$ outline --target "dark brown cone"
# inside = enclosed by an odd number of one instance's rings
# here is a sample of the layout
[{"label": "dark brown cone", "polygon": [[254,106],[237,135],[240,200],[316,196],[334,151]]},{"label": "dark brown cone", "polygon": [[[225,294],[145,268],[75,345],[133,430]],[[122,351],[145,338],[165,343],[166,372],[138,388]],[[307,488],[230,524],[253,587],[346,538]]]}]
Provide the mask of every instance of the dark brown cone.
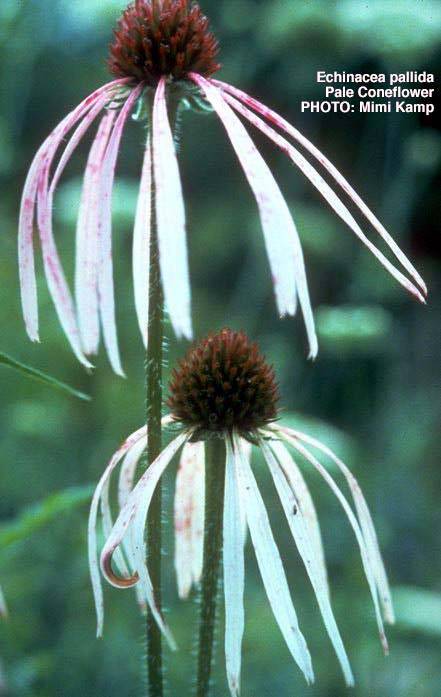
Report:
[{"label": "dark brown cone", "polygon": [[228,433],[234,429],[252,441],[254,433],[277,418],[278,390],[273,369],[265,361],[256,344],[250,342],[244,333],[223,329],[219,333],[211,334],[188,352],[172,375],[168,405],[174,418],[188,427],[196,429],[195,437],[205,437],[212,433]]},{"label": "dark brown cone", "polygon": [[188,72],[194,71],[208,78],[221,67],[216,61],[218,50],[218,42],[210,31],[208,19],[203,15],[198,3],[186,0],[134,0],[123,13],[114,32],[115,39],[110,48],[109,68],[116,77],[129,77],[139,82],[144,81],[150,85],[156,85],[162,75],[178,80],[185,79]]}]

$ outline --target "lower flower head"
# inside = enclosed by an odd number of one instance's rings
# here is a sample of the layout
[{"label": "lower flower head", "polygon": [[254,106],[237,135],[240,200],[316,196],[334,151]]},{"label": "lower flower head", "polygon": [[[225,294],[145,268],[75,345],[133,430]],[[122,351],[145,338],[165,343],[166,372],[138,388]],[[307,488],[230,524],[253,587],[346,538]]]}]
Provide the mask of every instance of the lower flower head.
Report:
[{"label": "lower flower head", "polygon": [[234,429],[246,437],[251,438],[252,433],[264,427],[277,418],[278,391],[273,369],[265,361],[256,344],[250,342],[245,333],[224,329],[218,333],[212,334],[192,348],[174,371],[170,386],[170,395],[168,405],[175,419],[183,423],[187,427],[195,430],[194,440],[202,439],[210,434],[217,433],[223,434]]},{"label": "lower flower head", "polygon": [[187,0],[135,0],[124,12],[114,33],[116,38],[110,48],[109,68],[118,77],[129,77],[153,85],[157,84],[161,76],[171,77],[176,80],[183,79],[189,72],[193,71],[208,77],[218,70],[220,66],[216,61],[218,50],[218,42],[209,29],[208,19],[203,15],[198,3]]}]

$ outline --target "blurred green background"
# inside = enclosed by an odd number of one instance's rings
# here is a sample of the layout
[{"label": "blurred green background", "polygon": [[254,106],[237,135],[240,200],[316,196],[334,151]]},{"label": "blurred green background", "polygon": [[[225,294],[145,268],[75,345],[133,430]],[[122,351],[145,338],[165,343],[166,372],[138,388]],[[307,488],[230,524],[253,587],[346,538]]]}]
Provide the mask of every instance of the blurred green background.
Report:
[{"label": "blurred green background", "polygon": [[[222,45],[222,78],[244,88],[284,114],[333,160],[377,213],[425,277],[431,291],[427,308],[418,305],[393,281],[282,155],[256,136],[291,205],[302,238],[320,339],[320,354],[315,364],[306,362],[306,343],[302,319],[278,321],[255,204],[216,117],[186,112],[182,122],[180,159],[187,207],[196,335],[227,324],[248,331],[275,365],[281,386],[284,418],[315,434],[346,458],[371,503],[397,604],[398,624],[390,630],[391,656],[383,658],[356,544],[340,509],[326,488],[312,475],[309,479],[322,524],[336,612],[357,678],[354,697],[436,697],[441,694],[440,413],[440,260],[439,199],[441,136],[435,120],[414,115],[301,115],[299,101],[320,96],[314,77],[317,69],[380,72],[423,69],[440,74],[441,4],[436,0],[370,0],[202,0]],[[14,697],[134,697],[144,694],[142,628],[132,594],[107,589],[105,639],[95,640],[95,619],[86,558],[86,527],[89,490],[122,438],[141,424],[144,412],[143,353],[135,317],[130,270],[131,233],[144,140],[143,126],[134,122],[126,132],[119,165],[114,211],[115,268],[119,332],[127,380],[114,377],[102,351],[90,376],[76,362],[58,325],[39,265],[41,345],[30,345],[21,320],[16,254],[16,225],[21,190],[32,156],[48,132],[87,94],[108,79],[105,62],[111,32],[123,4],[122,0],[2,0],[0,5],[1,137],[0,349],[91,394],[91,403],[82,402],[0,367],[1,490],[0,511],[0,580],[9,604],[10,620],[0,625],[0,658],[7,684],[2,693]],[[262,467],[261,482],[288,573],[301,624],[310,645],[317,676],[316,686],[307,688],[292,661],[271,616],[257,572],[252,550],[248,548],[243,697],[291,696],[336,697],[348,694],[274,493]],[[165,577],[169,619],[181,647],[179,653],[167,656],[169,695],[190,695],[194,655],[191,634],[196,618],[196,602],[178,602],[172,560],[171,512],[174,475],[171,471],[167,485]],[[88,142],[84,143],[65,174],[54,207],[57,237],[70,278],[72,274],[74,224]],[[221,643],[219,639],[214,696],[227,695]],[[69,492],[22,519],[27,507],[71,486]],[[186,348],[169,334],[168,362],[172,365]]]}]

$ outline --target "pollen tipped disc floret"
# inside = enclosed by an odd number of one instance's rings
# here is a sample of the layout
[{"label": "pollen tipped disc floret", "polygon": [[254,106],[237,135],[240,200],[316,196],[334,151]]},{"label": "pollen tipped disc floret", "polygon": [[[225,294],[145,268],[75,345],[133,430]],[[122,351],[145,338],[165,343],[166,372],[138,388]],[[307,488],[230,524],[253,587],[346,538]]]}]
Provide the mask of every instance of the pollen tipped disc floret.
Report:
[{"label": "pollen tipped disc floret", "polygon": [[250,342],[244,333],[223,329],[218,333],[210,335],[190,351],[174,371],[170,386],[170,397],[167,403],[175,419],[195,431],[194,439],[205,438],[217,433],[224,434],[235,430],[245,437],[252,440],[257,430],[277,419],[278,390],[273,369],[259,352],[257,345]]},{"label": "pollen tipped disc floret", "polygon": [[114,33],[115,39],[110,48],[109,68],[116,77],[129,77],[155,86],[163,75],[177,80],[184,79],[191,70],[208,77],[218,70],[220,66],[215,59],[218,53],[218,43],[214,35],[210,32],[208,19],[203,15],[198,3],[187,0],[135,0],[124,12]]}]

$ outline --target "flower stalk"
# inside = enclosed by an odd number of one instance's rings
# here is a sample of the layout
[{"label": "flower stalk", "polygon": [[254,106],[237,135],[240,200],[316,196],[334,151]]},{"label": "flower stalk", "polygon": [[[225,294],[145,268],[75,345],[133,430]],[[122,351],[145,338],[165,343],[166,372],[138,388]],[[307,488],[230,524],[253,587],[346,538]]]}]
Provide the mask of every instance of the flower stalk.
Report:
[{"label": "flower stalk", "polygon": [[225,444],[223,439],[215,437],[206,441],[206,489],[204,546],[199,627],[198,659],[196,697],[205,697],[209,695],[211,671],[212,671],[215,634],[217,601],[219,586],[219,576],[222,551],[223,508],[224,504],[225,469]]}]

